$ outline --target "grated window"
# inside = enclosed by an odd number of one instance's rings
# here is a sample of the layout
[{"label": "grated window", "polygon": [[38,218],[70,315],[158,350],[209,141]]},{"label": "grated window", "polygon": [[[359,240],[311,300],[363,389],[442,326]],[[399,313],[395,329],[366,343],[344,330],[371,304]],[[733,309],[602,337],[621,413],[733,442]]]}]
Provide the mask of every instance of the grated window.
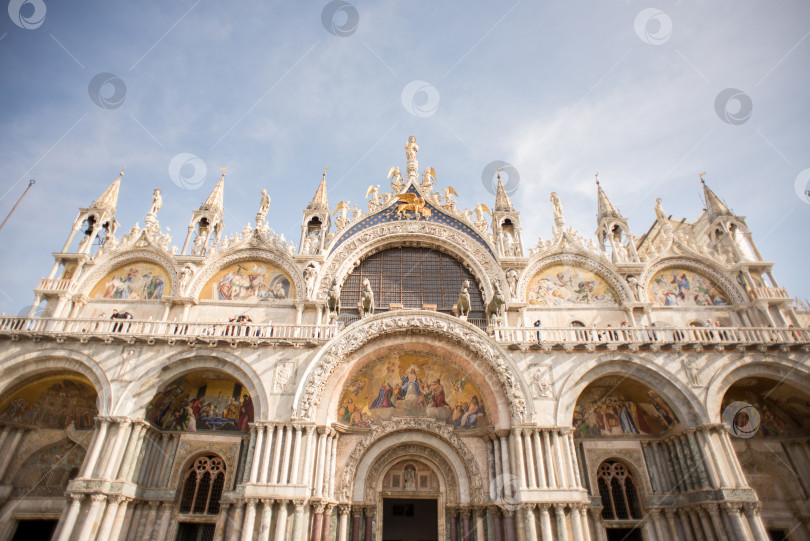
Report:
[{"label": "grated window", "polygon": [[638,520],[642,518],[637,487],[628,469],[623,463],[615,461],[605,461],[598,468],[598,486],[603,506],[602,516],[606,520]]},{"label": "grated window", "polygon": [[225,472],[225,465],[221,458],[215,455],[198,457],[187,470],[184,476],[179,513],[190,514],[215,515],[219,513],[221,496],[224,488]]}]

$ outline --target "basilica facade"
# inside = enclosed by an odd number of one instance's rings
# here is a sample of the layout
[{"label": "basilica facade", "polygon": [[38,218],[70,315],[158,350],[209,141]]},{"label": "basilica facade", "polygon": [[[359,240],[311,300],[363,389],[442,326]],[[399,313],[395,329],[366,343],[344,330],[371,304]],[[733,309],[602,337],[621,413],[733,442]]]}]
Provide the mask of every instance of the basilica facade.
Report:
[{"label": "basilica facade", "polygon": [[597,234],[587,239],[566,222],[561,198],[519,204],[554,217],[551,237],[529,242],[522,233],[521,216],[498,177],[495,198],[469,210],[457,208],[454,188],[438,185],[432,167],[420,172],[416,139],[405,144],[405,164],[366,190],[367,208],[328,203],[326,172],[305,209],[296,245],[272,230],[269,195],[262,190],[255,224],[229,236],[223,229],[225,174],[189,222],[188,234],[175,245],[157,219],[163,200],[157,189],[143,223],[123,232],[115,218],[123,173],[78,217],[47,278],[40,280],[29,315],[0,316],[0,540],[269,540],[356,541],[413,539],[525,541],[688,540],[810,540],[810,311],[778,284],[746,224],[705,184],[695,183],[695,221],[669,217],[658,199],[651,227],[637,237],[597,181]]}]

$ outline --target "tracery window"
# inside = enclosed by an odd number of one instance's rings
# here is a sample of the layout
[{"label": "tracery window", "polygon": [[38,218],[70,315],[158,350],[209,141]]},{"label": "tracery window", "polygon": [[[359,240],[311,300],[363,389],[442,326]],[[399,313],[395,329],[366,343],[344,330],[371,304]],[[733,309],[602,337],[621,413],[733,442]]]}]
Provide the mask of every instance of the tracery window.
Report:
[{"label": "tracery window", "polygon": [[186,514],[217,515],[220,509],[220,501],[224,487],[225,475],[225,465],[223,460],[215,455],[207,455],[196,458],[186,471],[183,477],[179,513]]},{"label": "tracery window", "polygon": [[367,257],[349,275],[344,282],[341,291],[341,311],[349,315],[356,315],[363,280],[368,279],[375,296],[375,311],[388,311],[391,304],[402,304],[404,308],[422,309],[424,305],[435,305],[438,312],[451,313],[453,305],[457,303],[463,282],[468,279],[471,308],[469,316],[471,320],[484,318],[484,305],[482,293],[472,273],[453,257],[433,249],[412,247],[398,247],[384,250]]},{"label": "tracery window", "polygon": [[616,461],[605,461],[600,465],[597,473],[598,487],[603,506],[602,516],[606,520],[640,520],[642,516],[639,499],[639,493],[633,477],[624,463]]}]

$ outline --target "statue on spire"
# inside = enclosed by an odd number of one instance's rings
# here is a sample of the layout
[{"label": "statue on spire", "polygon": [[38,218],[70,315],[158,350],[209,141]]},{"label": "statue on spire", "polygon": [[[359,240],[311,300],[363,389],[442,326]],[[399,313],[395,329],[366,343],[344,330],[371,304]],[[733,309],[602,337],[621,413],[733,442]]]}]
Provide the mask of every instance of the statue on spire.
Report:
[{"label": "statue on spire", "polygon": [[554,207],[554,220],[557,227],[563,227],[564,223],[563,210],[561,202],[556,192],[552,192],[550,199]]},{"label": "statue on spire", "polygon": [[265,221],[268,212],[271,199],[266,190],[262,188],[261,193],[260,207],[256,216],[256,222],[257,228],[261,228]]},{"label": "statue on spire", "polygon": [[407,165],[407,181],[414,184],[418,178],[418,163],[416,158],[419,148],[416,142],[415,136],[409,136],[408,142],[405,146]]},{"label": "statue on spire", "polygon": [[155,187],[153,194],[153,200],[152,205],[148,214],[151,215],[156,216],[157,212],[162,208],[162,202],[161,191],[159,188]]}]

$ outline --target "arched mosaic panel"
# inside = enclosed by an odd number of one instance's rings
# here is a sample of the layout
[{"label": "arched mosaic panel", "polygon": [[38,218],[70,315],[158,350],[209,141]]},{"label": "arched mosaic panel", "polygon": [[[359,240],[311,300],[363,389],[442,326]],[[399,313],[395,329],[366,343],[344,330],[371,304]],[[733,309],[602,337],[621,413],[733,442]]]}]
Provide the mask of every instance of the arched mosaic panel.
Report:
[{"label": "arched mosaic panel", "polygon": [[202,371],[187,374],[179,377],[162,388],[154,397],[146,408],[145,419],[162,430],[190,432],[207,431],[217,431],[221,432],[236,431],[247,432],[249,423],[254,421],[254,410],[253,401],[249,393],[239,381],[223,373],[214,371]]},{"label": "arched mosaic panel", "polygon": [[586,387],[579,397],[574,410],[573,422],[577,436],[658,435],[665,433],[680,423],[679,417],[674,410],[657,392],[634,380],[617,376],[606,376],[595,381]]},{"label": "arched mosaic panel", "polygon": [[200,295],[200,300],[233,301],[251,303],[271,303],[295,297],[295,287],[291,278],[275,266],[263,261],[240,261],[220,269],[204,286]]},{"label": "arched mosaic panel", "polygon": [[[723,398],[721,411],[725,412],[726,408],[735,403],[734,408],[749,416],[748,422],[742,423],[741,437],[773,438],[778,437],[797,437],[810,435],[810,397],[788,384],[765,378],[750,377],[739,380],[730,387]],[[732,411],[728,414],[735,418],[731,421],[738,424],[740,419],[733,415],[738,411]],[[743,405],[753,406],[753,410]]]},{"label": "arched mosaic panel", "polygon": [[140,261],[121,266],[110,272],[94,286],[89,296],[93,299],[151,300],[159,300],[171,294],[171,280],[165,269],[152,263]]},{"label": "arched mosaic panel", "polygon": [[714,282],[707,277],[692,270],[681,267],[668,267],[657,272],[649,282],[648,289],[648,298],[657,305],[666,306],[725,306],[730,304],[726,295]]},{"label": "arched mosaic panel", "polygon": [[402,353],[385,356],[370,363],[349,379],[341,395],[338,414],[339,420],[350,426],[368,427],[399,417],[416,417],[436,419],[461,430],[491,425],[482,393],[463,371],[443,359],[419,353]]},{"label": "arched mosaic panel", "polygon": [[555,264],[546,267],[535,274],[530,281],[527,290],[527,299],[530,304],[549,306],[565,306],[581,304],[600,305],[619,305],[618,297],[603,278],[590,270],[562,264]]},{"label": "arched mosaic panel", "polygon": [[10,392],[5,399],[0,402],[0,421],[6,421],[45,428],[63,429],[72,424],[79,430],[93,429],[97,413],[96,404],[97,393],[94,388],[84,377],[64,373],[38,379]]}]

